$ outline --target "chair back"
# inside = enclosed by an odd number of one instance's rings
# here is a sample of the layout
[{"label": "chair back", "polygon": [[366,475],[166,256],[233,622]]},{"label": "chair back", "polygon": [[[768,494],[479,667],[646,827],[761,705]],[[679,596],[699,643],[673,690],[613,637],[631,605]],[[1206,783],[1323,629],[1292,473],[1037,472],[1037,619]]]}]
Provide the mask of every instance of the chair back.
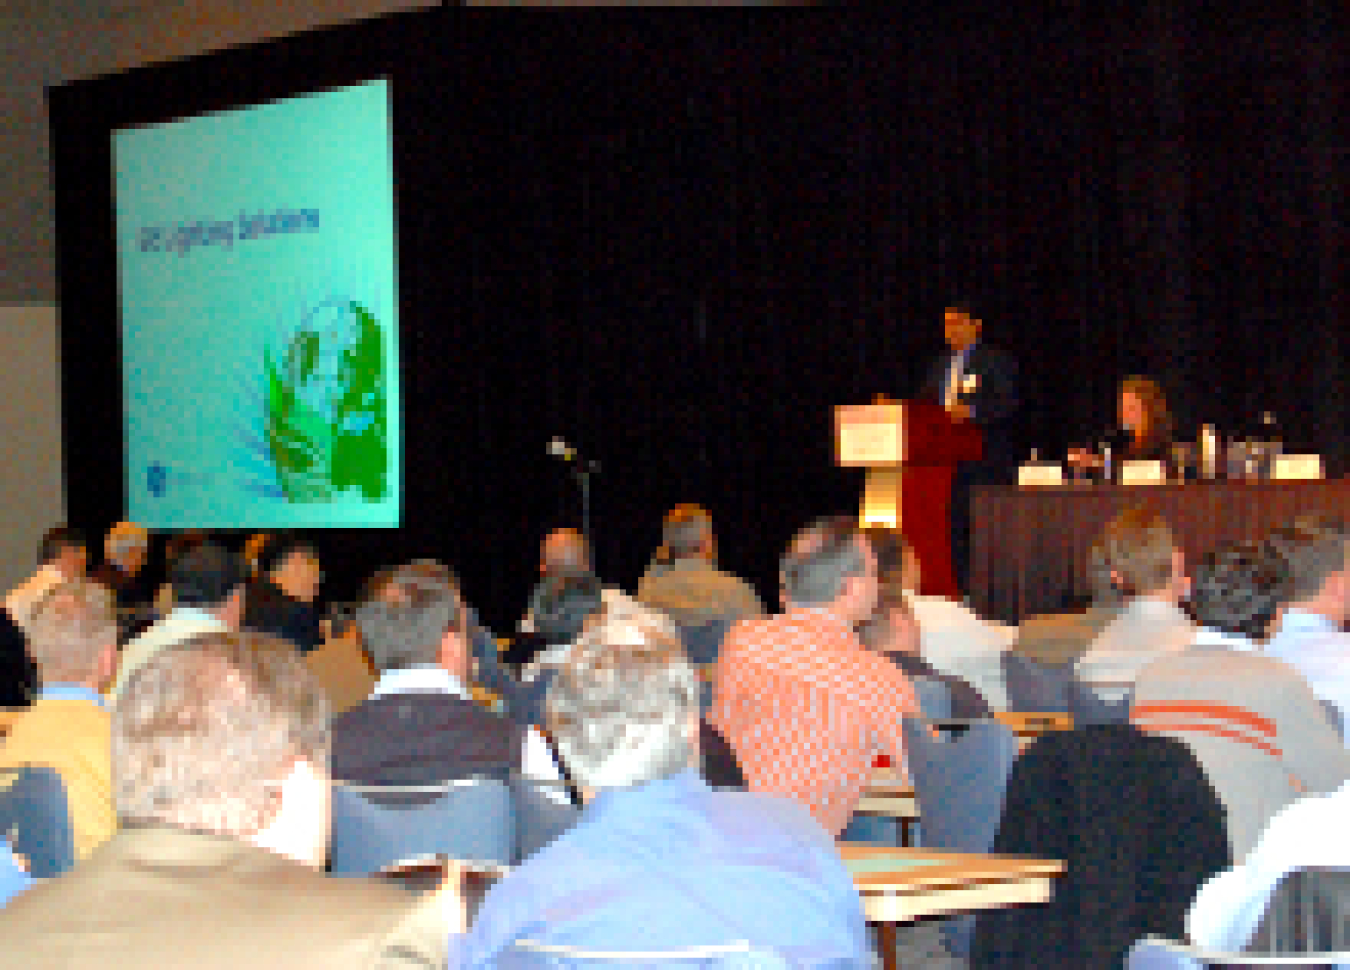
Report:
[{"label": "chair back", "polygon": [[1350,869],[1327,867],[1309,867],[1291,871],[1284,876],[1274,891],[1252,941],[1246,948],[1247,952],[1278,955],[1315,954],[1350,951]]},{"label": "chair back", "polygon": [[937,720],[945,720],[952,718],[952,705],[951,690],[948,684],[940,678],[928,676],[919,676],[911,679],[923,716],[928,719]]},{"label": "chair back", "polygon": [[0,771],[0,837],[5,837],[14,851],[28,859],[30,875],[40,879],[59,876],[74,865],[74,842],[64,785],[58,773],[50,767],[29,765]]},{"label": "chair back", "polygon": [[1067,665],[1060,666],[1042,665],[1009,649],[1002,654],[1001,661],[1008,700],[1008,708],[1012,711],[1050,712],[1065,713],[1069,711],[1068,685],[1073,669]]},{"label": "chair back", "polygon": [[1125,970],[1237,970],[1241,968],[1257,968],[1299,970],[1334,970],[1350,968],[1350,952],[1303,955],[1255,955],[1247,953],[1222,953],[1212,952],[1171,940],[1150,936],[1136,942],[1126,956]]},{"label": "chair back", "polygon": [[445,854],[456,858],[509,865],[515,854],[515,817],[508,783],[497,779],[471,778],[431,786],[355,785],[334,781],[332,793],[332,828],[331,871],[336,875],[369,875],[397,862],[428,855]]},{"label": "chair back", "polygon": [[[934,738],[923,719],[906,718],[903,723],[909,769],[919,807],[925,848],[981,853],[990,851],[1000,820],[1008,777],[1018,753],[1017,739],[1005,725],[991,719],[972,721],[962,735],[946,740]],[[949,946],[957,956],[968,957],[975,918],[966,917],[951,923],[946,934]]]},{"label": "chair back", "polygon": [[587,968],[639,967],[651,970],[695,970],[699,968],[722,970],[786,970],[788,964],[782,957],[767,949],[751,946],[746,940],[723,945],[695,946],[675,949],[636,951],[621,951],[546,944],[528,939],[518,939],[509,950],[501,954],[495,964],[500,970],[535,970],[539,968],[566,968],[572,970]]},{"label": "chair back", "polygon": [[1075,677],[1071,677],[1068,682],[1069,711],[1073,714],[1075,729],[1091,725],[1116,724],[1126,724],[1130,722],[1130,712],[1134,685],[1129,685],[1123,697],[1114,701],[1103,700],[1092,687]]},{"label": "chair back", "polygon": [[515,831],[512,863],[517,865],[552,842],[574,825],[579,816],[579,808],[559,798],[567,794],[565,782],[549,783],[513,776],[509,783],[515,822]]}]

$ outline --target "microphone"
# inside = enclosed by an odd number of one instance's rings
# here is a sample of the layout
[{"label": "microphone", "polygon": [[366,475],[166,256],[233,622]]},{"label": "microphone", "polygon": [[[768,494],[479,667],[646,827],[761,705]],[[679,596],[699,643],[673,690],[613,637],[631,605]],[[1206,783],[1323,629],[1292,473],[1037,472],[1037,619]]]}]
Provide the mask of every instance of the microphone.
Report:
[{"label": "microphone", "polygon": [[555,437],[549,441],[546,450],[547,454],[567,462],[575,464],[578,474],[593,474],[600,472],[600,462],[583,459],[579,452],[564,439]]},{"label": "microphone", "polygon": [[572,447],[563,439],[559,437],[555,437],[547,444],[547,453],[554,457],[560,458],[565,461],[574,461],[577,457],[577,451]]}]

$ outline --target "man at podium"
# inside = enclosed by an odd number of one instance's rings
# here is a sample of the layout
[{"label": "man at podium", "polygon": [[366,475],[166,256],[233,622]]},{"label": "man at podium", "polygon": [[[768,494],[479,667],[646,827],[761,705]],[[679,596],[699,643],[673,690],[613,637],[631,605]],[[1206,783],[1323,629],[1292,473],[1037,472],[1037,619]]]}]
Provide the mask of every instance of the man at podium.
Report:
[{"label": "man at podium", "polygon": [[950,302],[944,310],[944,336],[950,351],[935,362],[920,393],[921,398],[941,404],[955,421],[972,422],[983,431],[983,459],[958,465],[953,481],[951,501],[951,540],[952,562],[958,586],[964,595],[969,592],[971,497],[975,490],[1008,487],[1018,460],[1013,424],[1019,404],[1017,364],[1011,357],[981,339],[983,326],[979,310],[971,300],[961,299]]}]

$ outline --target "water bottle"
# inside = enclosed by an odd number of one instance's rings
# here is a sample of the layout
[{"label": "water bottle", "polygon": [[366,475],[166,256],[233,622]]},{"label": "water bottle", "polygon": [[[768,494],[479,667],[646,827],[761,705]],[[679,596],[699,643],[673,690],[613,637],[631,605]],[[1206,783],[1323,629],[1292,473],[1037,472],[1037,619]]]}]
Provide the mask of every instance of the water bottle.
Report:
[{"label": "water bottle", "polygon": [[1282,452],[1283,444],[1279,428],[1274,413],[1270,411],[1264,411],[1261,418],[1262,433],[1261,476],[1268,479],[1272,477],[1275,460]]},{"label": "water bottle", "polygon": [[1218,471],[1218,434],[1213,425],[1206,424],[1201,427],[1199,439],[1200,461],[1201,476],[1206,479],[1213,479],[1217,477]]}]

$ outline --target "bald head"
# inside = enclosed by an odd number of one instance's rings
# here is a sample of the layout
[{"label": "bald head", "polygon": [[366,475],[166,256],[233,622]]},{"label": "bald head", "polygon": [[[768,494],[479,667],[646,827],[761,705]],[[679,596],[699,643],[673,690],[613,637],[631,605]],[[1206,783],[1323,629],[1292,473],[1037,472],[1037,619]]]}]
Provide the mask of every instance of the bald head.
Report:
[{"label": "bald head", "polygon": [[591,568],[589,544],[584,536],[575,529],[566,528],[553,531],[546,536],[541,546],[540,571],[543,576],[560,569],[587,570]]}]

